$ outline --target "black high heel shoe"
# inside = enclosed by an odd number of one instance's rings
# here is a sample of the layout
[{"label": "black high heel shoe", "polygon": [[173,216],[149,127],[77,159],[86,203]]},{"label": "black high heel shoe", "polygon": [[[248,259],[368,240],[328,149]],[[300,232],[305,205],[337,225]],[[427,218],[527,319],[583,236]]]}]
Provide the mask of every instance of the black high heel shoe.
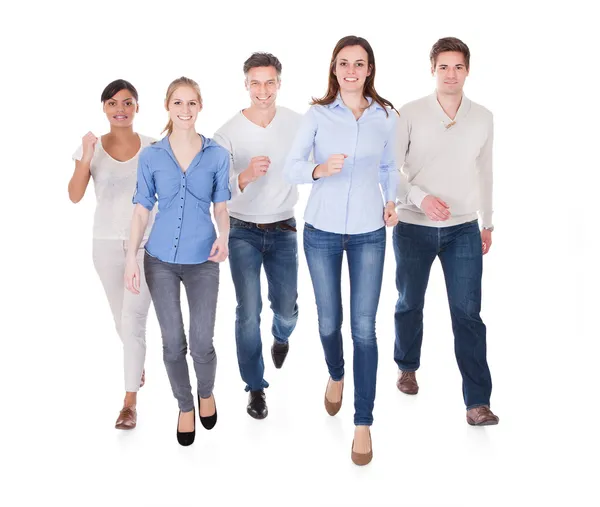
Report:
[{"label": "black high heel shoe", "polygon": [[[200,421],[204,428],[208,430],[212,429],[216,424],[217,420],[217,416],[216,401],[215,402],[215,411],[213,415],[209,416],[204,416],[199,415]],[[200,408],[200,403],[201,399],[199,394],[198,397],[198,402]]]},{"label": "black high heel shoe", "polygon": [[[195,424],[194,429],[192,432],[180,432],[178,428],[179,428],[179,421],[181,413],[181,410],[180,410],[177,423],[177,440],[180,445],[184,446],[188,446],[194,443],[195,437]],[[194,407],[193,411],[196,412]],[[194,419],[195,421],[195,416]]]}]

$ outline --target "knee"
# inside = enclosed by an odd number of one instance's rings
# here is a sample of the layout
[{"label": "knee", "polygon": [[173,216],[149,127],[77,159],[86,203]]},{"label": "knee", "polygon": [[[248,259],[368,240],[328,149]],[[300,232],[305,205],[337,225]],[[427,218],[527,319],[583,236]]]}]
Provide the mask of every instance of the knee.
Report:
[{"label": "knee", "polygon": [[352,318],[351,327],[353,342],[360,346],[369,346],[375,344],[376,340],[375,329],[375,320],[374,316],[368,315],[360,315]]},{"label": "knee", "polygon": [[456,319],[464,321],[481,322],[480,313],[480,303],[469,299],[451,301],[450,306],[451,315]]},{"label": "knee", "polygon": [[204,363],[210,362],[215,358],[216,354],[214,347],[212,334],[207,330],[197,334],[195,336],[190,333],[190,350],[192,358],[197,362]]},{"label": "knee", "polygon": [[323,316],[320,315],[318,318],[319,330],[320,335],[324,338],[331,336],[340,332],[342,323],[341,319],[331,315]]},{"label": "knee", "polygon": [[186,356],[187,352],[187,346],[184,337],[178,337],[175,340],[174,337],[165,337],[163,334],[163,360],[166,362],[176,362],[180,360]]}]

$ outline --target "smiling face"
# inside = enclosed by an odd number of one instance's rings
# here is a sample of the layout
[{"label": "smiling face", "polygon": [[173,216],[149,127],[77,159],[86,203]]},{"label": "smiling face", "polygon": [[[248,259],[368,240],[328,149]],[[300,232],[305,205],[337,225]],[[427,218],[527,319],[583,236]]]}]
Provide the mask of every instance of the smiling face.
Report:
[{"label": "smiling face", "polygon": [[132,92],[126,89],[123,89],[107,100],[103,104],[103,110],[112,127],[131,127],[135,116],[139,109],[137,102],[133,96]]},{"label": "smiling face", "polygon": [[174,129],[179,129],[186,130],[194,127],[198,114],[202,108],[200,98],[195,90],[188,86],[179,86],[172,94],[165,106],[169,114]]},{"label": "smiling face", "polygon": [[465,57],[461,52],[451,51],[447,51],[439,54],[436,59],[435,66],[432,70],[432,74],[436,79],[436,87],[438,92],[447,95],[462,95],[465,81],[469,73],[465,61]]},{"label": "smiling face", "polygon": [[265,67],[254,67],[248,70],[246,75],[245,86],[249,93],[251,102],[254,107],[261,109],[267,109],[275,105],[277,94],[280,87],[280,79],[274,66],[267,66]]},{"label": "smiling face", "polygon": [[371,73],[371,66],[369,65],[367,52],[360,45],[348,46],[340,50],[337,56],[334,70],[341,92],[362,92],[366,79]]}]

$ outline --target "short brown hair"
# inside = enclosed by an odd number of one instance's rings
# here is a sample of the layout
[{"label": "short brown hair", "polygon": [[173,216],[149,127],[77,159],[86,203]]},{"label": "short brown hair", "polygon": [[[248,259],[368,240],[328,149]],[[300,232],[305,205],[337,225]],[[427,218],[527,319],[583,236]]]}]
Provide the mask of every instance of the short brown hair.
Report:
[{"label": "short brown hair", "polygon": [[243,70],[245,75],[247,75],[250,69],[260,67],[267,67],[271,66],[274,67],[277,73],[278,77],[280,77],[282,69],[282,65],[278,58],[270,53],[260,52],[254,52],[244,63]]},{"label": "short brown hair", "polygon": [[438,40],[433,46],[430,52],[430,59],[432,67],[435,68],[438,55],[443,52],[459,52],[463,54],[465,62],[466,69],[469,70],[470,62],[470,51],[467,45],[458,38],[450,37],[446,37]]}]

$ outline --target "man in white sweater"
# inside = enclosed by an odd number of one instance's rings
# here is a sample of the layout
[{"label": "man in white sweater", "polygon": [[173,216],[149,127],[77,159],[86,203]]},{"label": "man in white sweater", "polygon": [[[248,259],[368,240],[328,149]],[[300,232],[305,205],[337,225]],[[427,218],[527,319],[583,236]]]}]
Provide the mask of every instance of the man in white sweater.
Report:
[{"label": "man in white sweater", "polygon": [[496,425],[499,419],[490,410],[492,383],[486,357],[486,328],[480,317],[482,265],[482,256],[488,252],[492,243],[492,164],[493,120],[491,112],[468,99],[463,93],[463,87],[469,72],[470,50],[457,38],[442,38],[435,43],[430,54],[432,76],[436,78],[436,89],[433,94],[405,105],[400,110],[398,142],[398,164],[402,173],[398,193],[398,224],[394,230],[394,247],[397,265],[396,282],[399,295],[395,312],[395,343],[394,358],[400,370],[397,387],[406,394],[415,394],[419,391],[415,372],[419,368],[423,329],[423,306],[430,269],[436,257],[440,258],[445,277],[455,341],[455,353],[463,381],[463,394],[467,410],[467,422],[472,425]]},{"label": "man in white sweater", "polygon": [[260,279],[261,267],[264,266],[268,287],[268,296],[273,314],[272,333],[274,337],[271,353],[275,368],[281,368],[289,348],[288,340],[296,325],[298,316],[297,295],[298,265],[296,223],[294,217],[294,207],[298,199],[297,187],[286,182],[283,175],[284,163],[300,123],[301,115],[289,109],[276,105],[282,66],[276,57],[268,53],[254,53],[244,64],[245,84],[251,103],[249,107],[237,113],[215,133],[214,139],[231,153],[230,184],[232,195],[229,205],[230,218],[229,261],[237,298],[235,332],[239,369],[249,395],[247,409],[248,414],[257,419],[264,419],[268,413],[264,389],[269,385],[264,378],[264,367],[260,329],[260,317],[262,306]]}]

